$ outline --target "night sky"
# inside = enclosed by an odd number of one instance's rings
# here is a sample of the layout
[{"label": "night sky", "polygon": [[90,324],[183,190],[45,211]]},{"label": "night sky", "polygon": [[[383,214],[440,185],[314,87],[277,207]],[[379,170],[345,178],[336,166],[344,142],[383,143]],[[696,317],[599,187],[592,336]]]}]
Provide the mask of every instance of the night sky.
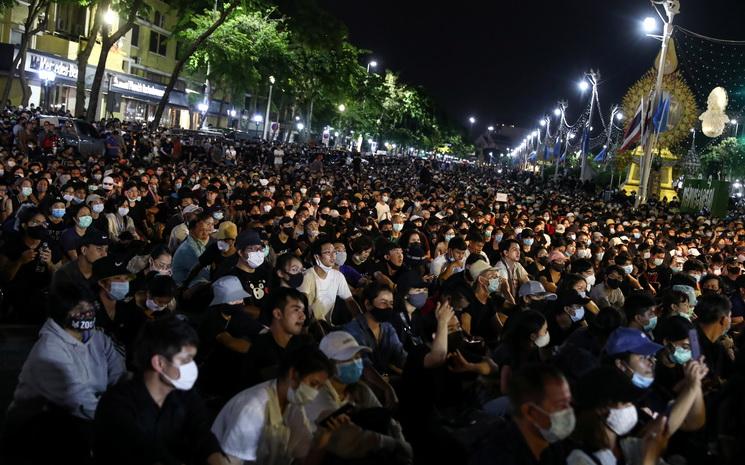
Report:
[{"label": "night sky", "polygon": [[[555,108],[558,99],[569,101],[568,119],[573,121],[585,104],[575,84],[589,68],[600,69],[602,80],[599,90],[600,102],[606,115],[611,104],[620,102],[626,90],[651,66],[659,48],[659,42],[641,33],[641,20],[647,16],[656,16],[648,0],[507,0],[440,2],[412,0],[319,0],[323,6],[348,26],[351,43],[372,51],[370,57],[379,63],[378,69],[390,69],[401,74],[406,83],[422,86],[449,115],[466,125],[469,114],[476,115],[481,131],[489,124],[513,124],[525,127],[535,126],[539,117]],[[674,22],[696,32],[724,39],[745,40],[745,0],[681,0],[681,13]]]}]

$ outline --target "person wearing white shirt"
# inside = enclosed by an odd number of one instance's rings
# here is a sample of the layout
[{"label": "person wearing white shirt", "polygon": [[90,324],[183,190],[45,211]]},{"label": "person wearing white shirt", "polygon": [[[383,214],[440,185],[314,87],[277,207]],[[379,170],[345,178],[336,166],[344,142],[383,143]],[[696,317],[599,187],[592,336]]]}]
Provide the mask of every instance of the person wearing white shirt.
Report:
[{"label": "person wearing white shirt", "polygon": [[500,244],[500,250],[502,257],[494,266],[500,277],[503,284],[499,292],[510,304],[515,305],[517,301],[515,298],[518,294],[519,287],[530,280],[528,273],[519,262],[520,258],[520,244],[514,239],[503,240]]},{"label": "person wearing white shirt", "polygon": [[[315,461],[309,460],[322,454],[332,433],[338,426],[337,422],[322,430],[314,437],[303,406],[314,400],[318,394],[318,390],[333,373],[334,367],[320,350],[310,345],[292,347],[280,368],[279,377],[244,390],[232,398],[222,409],[213,423],[212,431],[232,464],[240,464],[246,461],[260,465],[289,465],[295,461],[305,459],[306,463]],[[347,419],[340,419],[338,423],[348,423]]]},{"label": "person wearing white shirt", "polygon": [[375,195],[377,201],[375,207],[377,215],[377,221],[380,222],[384,220],[390,220],[392,219],[390,207],[389,207],[388,203],[390,199],[388,193],[383,193],[381,194],[379,193]]},{"label": "person wearing white shirt", "polygon": [[299,290],[307,295],[310,310],[316,319],[331,322],[331,315],[337,296],[345,301],[347,307],[353,317],[362,313],[351,292],[344,276],[335,266],[336,252],[333,242],[328,237],[322,236],[313,243],[312,247],[314,266],[305,272],[304,279]]},{"label": "person wearing white shirt", "polygon": [[448,249],[446,253],[435,258],[430,265],[430,273],[437,278],[443,281],[448,279],[453,274],[460,272],[465,268],[465,262],[467,247],[466,243],[461,237],[453,237],[448,243]]}]

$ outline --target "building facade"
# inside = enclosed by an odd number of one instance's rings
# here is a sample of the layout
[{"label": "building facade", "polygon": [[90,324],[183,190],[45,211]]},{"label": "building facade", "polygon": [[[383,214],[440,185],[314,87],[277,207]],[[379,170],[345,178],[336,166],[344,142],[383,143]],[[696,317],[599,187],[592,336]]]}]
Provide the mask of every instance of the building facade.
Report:
[{"label": "building facade", "polygon": [[[158,0],[145,0],[150,9],[146,17],[139,17],[132,29],[113,46],[108,55],[97,110],[97,117],[116,117],[130,121],[148,122],[152,119],[175,65],[178,43],[171,34],[178,20],[178,12],[165,2]],[[76,83],[79,73],[84,72],[86,85],[86,106],[101,50],[100,39],[95,46],[84,70],[78,69],[77,58],[79,49],[85,45],[85,39],[94,18],[95,9],[83,7],[72,2],[52,3],[45,29],[31,38],[24,71],[31,90],[30,103],[61,106],[74,110],[76,102]],[[160,123],[167,127],[198,128],[201,116],[196,104],[203,101],[203,77],[179,78]],[[0,46],[5,48],[0,64],[3,73],[1,83],[4,87],[13,57],[18,53],[29,6],[22,0],[17,3],[0,17]],[[213,100],[208,109],[208,120],[215,125],[228,122],[232,107],[218,100]],[[21,101],[20,82],[15,79],[10,98],[12,103],[17,104]],[[111,27],[114,31],[118,27],[117,18]]]}]

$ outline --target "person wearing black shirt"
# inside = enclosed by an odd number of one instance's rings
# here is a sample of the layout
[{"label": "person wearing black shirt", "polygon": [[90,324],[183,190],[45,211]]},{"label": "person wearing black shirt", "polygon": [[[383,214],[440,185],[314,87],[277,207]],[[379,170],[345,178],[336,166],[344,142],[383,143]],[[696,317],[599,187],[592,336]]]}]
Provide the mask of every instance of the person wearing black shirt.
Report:
[{"label": "person wearing black shirt", "polygon": [[297,241],[293,238],[294,228],[292,219],[288,217],[283,217],[280,221],[278,229],[270,238],[269,245],[277,256],[287,253],[295,254],[298,249]]},{"label": "person wearing black shirt", "polygon": [[719,295],[704,295],[698,299],[694,312],[697,317],[696,324],[701,353],[705,358],[705,362],[709,369],[709,380],[715,388],[732,373],[734,362],[734,352],[731,339],[726,336],[731,326],[731,304],[726,297]]},{"label": "person wearing black shirt", "polygon": [[565,464],[568,450],[563,442],[572,432],[575,423],[570,386],[560,371],[550,366],[538,364],[533,364],[525,367],[513,375],[510,381],[508,394],[512,408],[513,415],[495,426],[489,435],[479,446],[470,461],[470,465],[554,465]]},{"label": "person wearing black shirt", "polygon": [[108,252],[109,239],[107,235],[95,229],[89,229],[81,239],[81,243],[77,246],[77,258],[73,261],[68,262],[56,271],[53,276],[51,286],[52,291],[59,286],[66,286],[71,285],[76,287],[88,301],[93,302],[97,301],[97,296],[92,279],[93,273],[93,264],[99,259],[106,256]]},{"label": "person wearing black shirt", "polygon": [[266,316],[271,318],[269,330],[255,337],[245,360],[243,372],[244,386],[252,386],[277,377],[280,363],[286,348],[292,337],[301,335],[305,326],[307,315],[307,299],[304,293],[291,288],[282,287],[273,291],[272,299],[266,309],[270,309]]},{"label": "person wearing black shirt", "polygon": [[271,270],[269,264],[265,262],[265,251],[260,237],[257,231],[250,229],[242,232],[237,238],[235,244],[239,258],[236,266],[226,275],[232,275],[238,277],[244,289],[249,296],[244,299],[244,303],[251,314],[256,318],[260,316],[262,308],[269,292],[271,276]]},{"label": "person wearing black shirt", "polygon": [[176,318],[168,318],[147,323],[138,338],[136,355],[134,360],[137,370],[135,376],[112,387],[101,397],[95,416],[95,436],[93,449],[95,462],[102,465],[159,464],[167,465],[186,464],[228,464],[227,457],[223,453],[217,440],[210,430],[210,421],[205,407],[196,390],[191,389],[197,378],[198,372],[194,359],[197,352],[198,337],[188,324]]}]

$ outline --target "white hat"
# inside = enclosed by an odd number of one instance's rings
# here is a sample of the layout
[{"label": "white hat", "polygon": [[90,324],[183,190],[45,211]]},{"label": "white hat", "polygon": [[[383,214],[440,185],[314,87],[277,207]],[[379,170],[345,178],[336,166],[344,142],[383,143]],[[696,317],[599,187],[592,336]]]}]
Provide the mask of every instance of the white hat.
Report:
[{"label": "white hat", "polygon": [[469,272],[473,280],[475,280],[483,273],[490,270],[496,270],[496,268],[491,267],[489,264],[482,260],[478,260],[470,266]]},{"label": "white hat", "polygon": [[212,283],[213,293],[214,297],[210,304],[210,306],[222,304],[244,299],[251,296],[244,289],[238,277],[232,275],[228,275],[221,278]]},{"label": "white hat", "polygon": [[371,352],[371,349],[365,346],[361,346],[352,335],[344,331],[335,331],[326,335],[321,341],[318,348],[330,359],[336,361],[345,361],[351,359],[361,352]]},{"label": "white hat", "polygon": [[182,212],[184,214],[188,214],[202,211],[202,209],[199,205],[192,204],[185,207]]},{"label": "white hat", "polygon": [[696,248],[692,248],[688,250],[688,254],[692,256],[697,257],[701,255],[701,254]]}]

